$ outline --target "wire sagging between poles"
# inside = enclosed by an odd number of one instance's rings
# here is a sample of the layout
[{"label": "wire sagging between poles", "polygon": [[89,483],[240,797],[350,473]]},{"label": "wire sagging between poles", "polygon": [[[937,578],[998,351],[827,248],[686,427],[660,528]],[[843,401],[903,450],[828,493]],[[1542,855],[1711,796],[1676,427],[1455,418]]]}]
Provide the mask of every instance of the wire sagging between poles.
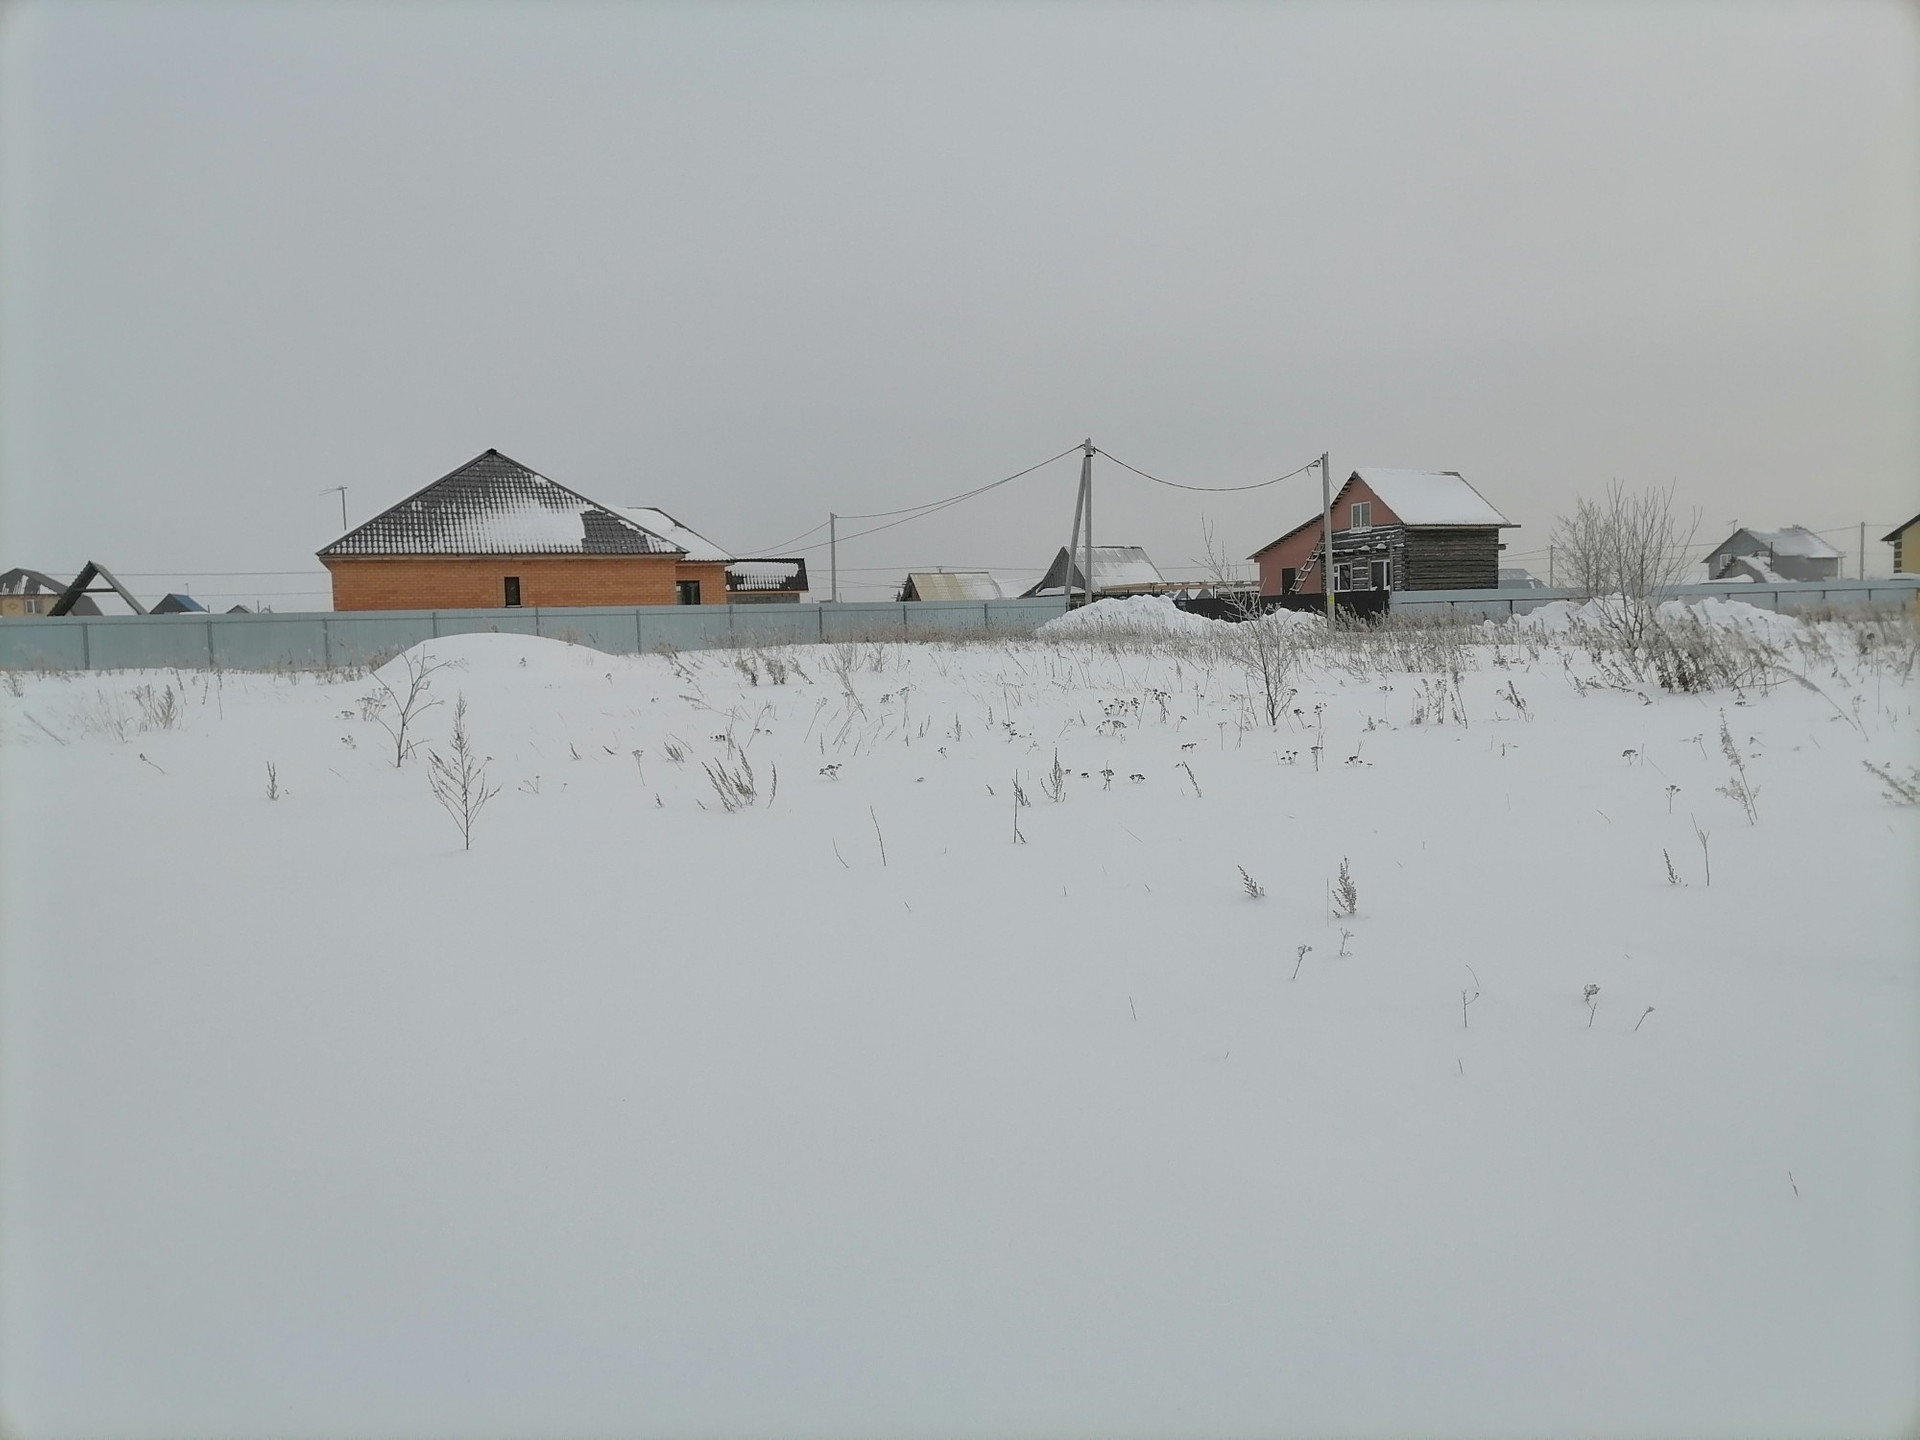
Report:
[{"label": "wire sagging between poles", "polygon": [[1318,457],[1285,474],[1263,481],[1241,486],[1198,486],[1169,481],[1148,473],[1096,446],[1096,451],[1123,468],[1154,483],[1182,490],[1206,493],[1230,493],[1255,490],[1280,483],[1313,469],[1319,464]]}]

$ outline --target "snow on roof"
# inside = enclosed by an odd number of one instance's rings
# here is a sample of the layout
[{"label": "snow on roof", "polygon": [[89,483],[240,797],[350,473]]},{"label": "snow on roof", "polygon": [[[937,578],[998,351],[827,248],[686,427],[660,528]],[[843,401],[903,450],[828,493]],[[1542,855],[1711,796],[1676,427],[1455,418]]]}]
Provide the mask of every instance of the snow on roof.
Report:
[{"label": "snow on roof", "polygon": [[982,571],[923,571],[909,572],[908,581],[915,595],[922,601],[975,601],[1004,598],[999,582],[988,571]]},{"label": "snow on roof", "polygon": [[804,569],[804,562],[797,560],[736,560],[728,564],[729,573],[746,579],[788,581],[799,579]]},{"label": "snow on roof", "polygon": [[717,546],[661,510],[651,507],[623,505],[608,507],[654,534],[665,538],[677,548],[685,549],[687,561],[705,563],[724,563],[732,558]]},{"label": "snow on roof", "polygon": [[686,547],[535,472],[495,450],[489,450],[319,550],[319,556],[378,555],[571,553],[578,554],[678,555]]},{"label": "snow on roof", "polygon": [[[1842,558],[1842,552],[1805,527],[1791,526],[1782,529],[1766,530],[1743,527],[1743,532],[1759,545],[1768,549],[1776,556],[1787,556],[1803,558],[1836,559]],[[1721,548],[1733,545],[1740,531]]]},{"label": "snow on roof", "polygon": [[[1097,546],[1093,547],[1093,580],[1095,592],[1162,586],[1167,583],[1143,548],[1135,546]],[[1070,583],[1074,589],[1086,588],[1081,566],[1084,550],[1076,549],[1069,562],[1066,547],[1061,547],[1045,575],[1023,594],[1033,596],[1061,593],[1063,586]]]},{"label": "snow on roof", "polygon": [[1459,473],[1371,467],[1353,471],[1406,526],[1513,526],[1512,522],[1486,501]]}]

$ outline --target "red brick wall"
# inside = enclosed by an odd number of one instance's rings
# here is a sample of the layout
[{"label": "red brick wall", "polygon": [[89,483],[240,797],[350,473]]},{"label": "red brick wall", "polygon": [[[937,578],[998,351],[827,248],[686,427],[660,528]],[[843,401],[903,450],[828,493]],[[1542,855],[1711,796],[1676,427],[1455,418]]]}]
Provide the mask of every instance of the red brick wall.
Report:
[{"label": "red brick wall", "polygon": [[[1282,568],[1298,569],[1319,551],[1322,543],[1322,528],[1317,518],[1311,526],[1289,537],[1258,556],[1261,594],[1266,595],[1282,594]],[[1399,524],[1399,519],[1362,480],[1355,477],[1350,479],[1335,496],[1332,507],[1332,522],[1336,533],[1350,527],[1350,505],[1356,501],[1368,502],[1372,505],[1371,527]],[[1313,572],[1299,584],[1298,594],[1324,594],[1322,566],[1316,564]]]},{"label": "red brick wall", "polygon": [[702,604],[726,603],[725,565],[685,565],[672,556],[534,556],[420,557],[330,557],[324,561],[331,574],[335,611],[499,608],[504,605],[504,578],[519,576],[522,606],[643,606],[676,604],[678,579],[699,579]]}]

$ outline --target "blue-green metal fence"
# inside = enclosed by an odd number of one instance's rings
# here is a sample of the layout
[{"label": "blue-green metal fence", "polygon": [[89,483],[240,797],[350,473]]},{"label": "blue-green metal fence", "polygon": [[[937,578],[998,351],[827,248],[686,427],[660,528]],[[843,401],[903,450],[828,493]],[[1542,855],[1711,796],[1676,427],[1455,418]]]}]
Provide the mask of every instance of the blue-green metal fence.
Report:
[{"label": "blue-green metal fence", "polygon": [[938,638],[1023,634],[1065,611],[1065,600],[1057,597],[977,602],[866,603],[663,607],[521,608],[491,610],[0,618],[0,670],[79,669],[217,668],[238,670],[313,669],[374,663],[430,638],[469,633],[513,633],[549,637],[616,654],[740,645]]}]

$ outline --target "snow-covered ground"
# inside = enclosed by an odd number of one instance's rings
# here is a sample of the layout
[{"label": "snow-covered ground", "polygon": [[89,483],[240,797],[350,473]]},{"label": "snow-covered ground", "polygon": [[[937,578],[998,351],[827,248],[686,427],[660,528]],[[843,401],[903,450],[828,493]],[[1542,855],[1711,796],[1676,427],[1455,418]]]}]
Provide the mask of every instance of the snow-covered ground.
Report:
[{"label": "snow-covered ground", "polygon": [[[1607,686],[1569,635],[1521,626],[1458,646],[1308,649],[1275,731],[1257,681],[1197,629],[1142,644],[1066,633],[999,645],[823,647],[624,658],[508,635],[438,641],[419,753],[398,769],[370,678],[169,674],[20,677],[0,698],[5,827],[0,1024],[0,1412],[19,1435],[1897,1435],[1920,1418],[1915,884],[1920,808],[1890,802],[1866,761],[1905,775],[1917,752],[1911,636],[1860,656],[1837,626],[1781,653],[1800,680],[1698,696]],[[476,818],[471,852],[428,788],[459,695],[499,793]],[[1758,815],[1731,796],[1723,717]],[[1336,913],[1344,860],[1358,913]]]}]

